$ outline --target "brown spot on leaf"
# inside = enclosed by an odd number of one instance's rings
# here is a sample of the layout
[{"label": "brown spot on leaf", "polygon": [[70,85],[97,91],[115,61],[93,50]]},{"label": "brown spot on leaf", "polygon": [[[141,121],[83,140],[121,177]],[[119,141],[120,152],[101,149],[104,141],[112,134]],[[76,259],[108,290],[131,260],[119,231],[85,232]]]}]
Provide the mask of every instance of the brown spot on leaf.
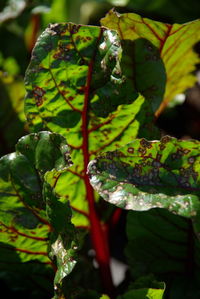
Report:
[{"label": "brown spot on leaf", "polygon": [[36,86],[33,91],[33,95],[35,99],[36,103],[37,106],[41,106],[42,105],[44,100],[43,95],[47,92],[41,88],[37,86]]},{"label": "brown spot on leaf", "polygon": [[134,148],[133,147],[129,147],[127,151],[132,154],[134,153]]},{"label": "brown spot on leaf", "polygon": [[163,136],[165,137],[162,137],[161,142],[165,144],[171,141],[171,137],[167,136]]},{"label": "brown spot on leaf", "polygon": [[150,142],[145,139],[141,139],[140,144],[142,147],[150,149],[152,146]]},{"label": "brown spot on leaf", "polygon": [[185,149],[183,150],[184,154],[188,154],[190,151],[191,150]]},{"label": "brown spot on leaf", "polygon": [[162,152],[165,148],[165,145],[164,144],[160,144],[159,147]]},{"label": "brown spot on leaf", "polygon": [[81,25],[78,25],[74,24],[71,28],[70,32],[72,33],[70,34],[74,34],[78,33],[79,29],[80,29]]},{"label": "brown spot on leaf", "polygon": [[66,99],[70,101],[74,100],[74,97],[72,96],[70,96]]},{"label": "brown spot on leaf", "polygon": [[138,152],[142,154],[142,155],[146,154],[146,149],[140,147],[138,150]]},{"label": "brown spot on leaf", "polygon": [[188,160],[189,164],[193,164],[195,161],[195,157],[193,156],[189,157]]}]

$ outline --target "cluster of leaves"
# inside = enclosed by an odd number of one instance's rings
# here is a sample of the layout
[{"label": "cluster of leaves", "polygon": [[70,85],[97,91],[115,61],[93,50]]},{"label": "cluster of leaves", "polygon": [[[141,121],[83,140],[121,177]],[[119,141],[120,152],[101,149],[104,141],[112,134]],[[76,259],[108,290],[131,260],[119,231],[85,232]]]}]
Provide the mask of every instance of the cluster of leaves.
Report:
[{"label": "cluster of leaves", "polygon": [[[192,86],[196,77],[191,73],[199,59],[192,48],[199,39],[200,20],[180,25],[174,25],[153,21],[132,13],[119,14],[112,9],[101,21],[102,26],[89,26],[64,23],[49,25],[39,38],[33,50],[31,61],[26,73],[25,82],[26,89],[25,108],[26,117],[29,128],[33,133],[21,138],[16,145],[16,152],[0,158],[0,243],[2,276],[9,281],[15,277],[16,270],[22,272],[24,277],[28,277],[30,289],[37,282],[38,288],[32,293],[32,297],[52,296],[54,279],[54,298],[116,298],[120,299],[137,298],[183,298],[185,294],[189,297],[200,294],[199,283],[200,263],[199,250],[200,172],[199,141],[191,140],[185,141],[166,136],[160,139],[160,133],[154,122],[154,118],[160,114],[175,95]],[[129,267],[128,274],[121,286],[114,287],[110,267],[110,253],[109,243],[123,209],[130,209],[126,223],[127,240],[126,249],[126,261]],[[95,259],[87,253],[92,247],[95,252]],[[99,284],[98,271],[102,277]],[[20,283],[16,282],[17,286],[24,287]],[[103,199],[112,203],[107,205]],[[98,270],[92,264],[98,264]]]}]

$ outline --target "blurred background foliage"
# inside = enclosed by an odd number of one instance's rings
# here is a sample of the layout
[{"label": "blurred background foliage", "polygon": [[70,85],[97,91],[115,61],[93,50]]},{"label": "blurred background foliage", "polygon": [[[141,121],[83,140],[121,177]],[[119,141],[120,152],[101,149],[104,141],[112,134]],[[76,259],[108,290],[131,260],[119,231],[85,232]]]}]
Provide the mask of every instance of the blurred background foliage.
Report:
[{"label": "blurred background foliage", "polygon": [[[133,12],[155,20],[170,23],[184,23],[199,18],[200,14],[200,0],[95,0],[0,0],[0,103],[1,107],[0,112],[0,156],[14,151],[14,146],[19,138],[28,133],[28,128],[26,124],[23,110],[24,108],[24,98],[25,92],[23,80],[26,69],[30,60],[31,52],[38,37],[41,33],[50,23],[63,22],[71,22],[85,24],[96,25],[100,25],[100,18],[104,17],[108,10],[115,7],[118,12]],[[156,122],[164,134],[168,134],[180,138],[191,138],[200,139],[200,65],[196,66],[197,81],[196,85],[191,89],[186,91],[184,95],[178,95]],[[200,54],[200,46],[198,43],[194,49]],[[25,287],[22,280],[23,289]],[[0,276],[2,278],[4,274]]]}]

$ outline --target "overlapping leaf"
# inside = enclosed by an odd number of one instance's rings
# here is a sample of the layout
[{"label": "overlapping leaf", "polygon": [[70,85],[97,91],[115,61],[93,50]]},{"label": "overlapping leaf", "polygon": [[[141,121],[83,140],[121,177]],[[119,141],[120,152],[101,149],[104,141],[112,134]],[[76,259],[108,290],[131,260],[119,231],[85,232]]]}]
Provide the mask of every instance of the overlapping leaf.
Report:
[{"label": "overlapping leaf", "polygon": [[145,139],[137,139],[117,151],[108,152],[90,162],[88,170],[91,176],[90,182],[97,191],[108,201],[122,208],[142,211],[158,207],[167,209],[177,214],[188,217],[193,217],[200,211],[200,203],[199,199],[200,193],[200,157],[199,153],[200,147],[200,141],[179,140],[166,136],[159,141],[148,141]]},{"label": "overlapping leaf", "polygon": [[[83,26],[69,23],[52,25],[41,35],[33,52],[31,63],[26,74],[26,82],[27,94],[25,108],[28,121],[32,129],[36,131],[44,128],[61,134],[66,137],[71,148],[71,155],[74,165],[67,174],[60,175],[56,188],[56,192],[70,199],[72,207],[81,213],[72,220],[78,225],[88,225],[88,207],[86,199],[86,184],[88,187],[88,180],[86,176],[86,170],[89,160],[105,148],[112,149],[122,146],[137,135],[140,128],[140,122],[143,121],[143,129],[149,129],[147,134],[151,134],[152,118],[148,116],[149,112],[143,97],[137,97],[131,81],[123,75],[120,68],[121,46],[116,32],[99,27]],[[87,191],[91,194],[93,190]]]},{"label": "overlapping leaf", "polygon": [[163,298],[164,290],[162,289],[150,289],[144,288],[142,289],[138,289],[129,291],[123,295],[118,297],[118,299],[161,299]]},{"label": "overlapping leaf", "polygon": [[117,299],[162,299],[164,294],[165,288],[165,283],[156,281],[154,275],[149,274],[151,275],[143,276],[139,278],[130,283],[128,290],[125,294],[118,296]]},{"label": "overlapping leaf", "polygon": [[130,271],[132,279],[140,279],[141,276],[148,275],[153,273],[157,280],[165,281],[166,285],[166,293],[169,298],[178,298],[176,299],[199,297],[200,293],[199,282],[200,261],[199,250],[200,244],[193,231],[191,220],[180,216],[175,215],[163,209],[153,209],[149,211],[141,212],[132,211],[128,213],[127,222],[127,235],[128,241],[126,249],[126,254],[128,263],[130,266]]},{"label": "overlapping leaf", "polygon": [[16,152],[7,155],[1,158],[0,163],[0,223],[1,229],[0,233],[1,249],[1,266],[3,270],[11,270],[10,265],[15,264],[28,262],[32,264],[34,269],[34,264],[52,265],[48,255],[49,233],[53,230],[51,237],[51,257],[56,262],[58,269],[55,279],[56,285],[60,285],[63,279],[72,269],[75,263],[72,257],[77,248],[76,239],[76,234],[71,223],[71,212],[66,199],[59,198],[55,193],[54,188],[56,184],[56,177],[64,171],[70,165],[69,150],[65,138],[60,135],[44,131],[37,134],[31,134],[21,138],[16,146]]},{"label": "overlapping leaf", "polygon": [[[195,64],[199,62],[199,59],[196,53],[194,53],[193,48],[194,44],[200,40],[200,20],[198,20],[184,24],[176,24],[172,25],[159,22],[144,18],[139,15],[133,13],[119,14],[112,9],[101,21],[101,24],[111,29],[117,30],[121,39],[126,40],[135,41],[135,46],[132,47],[132,50],[135,62],[135,81],[136,89],[146,96],[152,101],[158,101],[160,87],[159,86],[160,82],[156,80],[156,71],[150,68],[150,72],[153,77],[149,78],[149,69],[145,70],[146,62],[156,65],[156,61],[159,61],[159,54],[164,63],[167,79],[164,97],[164,100],[155,114],[159,115],[169,101],[173,99],[175,95],[180,93],[192,86],[193,86],[196,79],[191,73],[195,68]],[[142,60],[138,61],[137,51],[138,47],[136,43],[139,39],[143,39],[147,40],[152,44],[146,43],[143,44],[143,55],[141,55]],[[155,52],[152,46],[157,47],[158,53],[153,53]]]}]

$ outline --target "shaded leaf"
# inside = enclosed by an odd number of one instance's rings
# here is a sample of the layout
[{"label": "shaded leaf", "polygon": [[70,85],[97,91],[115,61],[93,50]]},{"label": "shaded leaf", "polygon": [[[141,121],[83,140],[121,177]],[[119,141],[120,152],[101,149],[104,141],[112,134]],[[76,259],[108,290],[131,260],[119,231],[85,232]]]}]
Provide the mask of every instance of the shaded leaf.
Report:
[{"label": "shaded leaf", "polygon": [[155,0],[157,1],[151,0],[136,0],[134,1],[130,1],[129,0],[128,7],[132,9],[132,11],[140,11],[143,13],[147,14],[151,14],[170,20],[182,23],[183,22],[188,22],[195,19],[199,17],[198,10],[199,12],[199,5],[198,1],[194,0],[187,0],[183,1],[175,0]]},{"label": "shaded leaf", "polygon": [[24,84],[22,78],[16,78],[13,76],[0,71],[0,102],[1,106],[0,117],[0,130],[1,128],[0,139],[1,143],[0,148],[0,156],[7,153],[13,151],[15,145],[17,141],[25,132],[25,124],[24,126],[25,120],[24,109],[23,105],[24,103],[23,98],[24,100],[25,91]]},{"label": "shaded leaf", "polygon": [[88,170],[91,177],[90,181],[92,185],[100,194],[106,200],[122,208],[143,211],[158,207],[167,209],[177,214],[188,217],[193,217],[199,212],[200,208],[199,196],[200,194],[200,155],[199,157],[200,142],[192,140],[177,140],[176,138],[165,136],[159,141],[148,141],[145,139],[137,139],[117,151],[108,152],[90,162]]},{"label": "shaded leaf", "polygon": [[155,209],[145,212],[140,212],[132,211],[128,213],[127,224],[127,233],[128,243],[126,249],[127,260],[129,265],[132,279],[141,279],[140,277],[145,275],[154,274],[157,280],[165,281],[166,285],[166,294],[170,299],[175,298],[179,299],[184,298],[192,298],[198,297],[200,293],[199,282],[200,259],[199,252],[199,241],[196,237],[193,230],[191,220],[189,219],[174,215],[163,209]]},{"label": "shaded leaf", "polygon": [[[57,271],[55,276],[54,281],[55,298],[61,298],[64,292],[63,287],[63,279],[71,273],[77,263],[76,258],[76,254],[77,250],[80,246],[81,242],[80,233],[78,233],[74,226],[71,222],[71,209],[68,202],[67,203],[66,198],[60,198],[54,190],[57,180],[59,176],[65,170],[58,171],[54,170],[50,171],[45,174],[45,181],[43,191],[44,197],[46,202],[46,206],[47,216],[50,223],[53,228],[53,232],[51,234],[49,255],[52,261],[54,261],[57,267]],[[69,289],[68,292],[69,295]]]},{"label": "shaded leaf", "polygon": [[[120,14],[113,10],[111,10],[101,21],[102,25],[117,31],[121,39],[135,41],[142,38],[147,40],[155,47],[156,47],[163,61],[166,71],[167,79],[164,97],[164,99],[155,115],[159,115],[165,107],[174,97],[176,95],[181,93],[188,88],[193,86],[196,80],[195,76],[191,74],[199,60],[197,54],[193,51],[193,47],[200,39],[200,21],[198,20],[184,24],[167,24],[151,20],[152,19],[143,18],[139,15],[132,13]],[[154,94],[157,88],[157,84],[155,76],[157,74],[151,70],[154,77],[150,79],[154,82],[151,87],[147,85],[150,83],[147,81],[144,86],[140,86],[144,70],[143,66],[146,60],[154,61],[158,60],[158,55],[153,53],[153,47],[147,43],[143,50],[144,54],[142,64],[137,63],[137,59],[135,67],[137,76],[135,78],[136,89],[142,93],[147,92],[146,88]],[[148,52],[145,56],[145,51]]]},{"label": "shaded leaf", "polygon": [[153,275],[149,275],[147,276],[143,276],[137,279],[132,283],[129,285],[128,290],[125,294],[122,295],[117,297],[117,299],[143,299],[162,299],[164,294],[165,288],[165,283],[156,281]]},{"label": "shaded leaf", "polygon": [[92,197],[91,201],[95,201],[86,173],[87,165],[90,159],[105,149],[114,149],[123,145],[136,136],[140,129],[140,123],[143,122],[144,135],[153,134],[151,130],[155,131],[152,125],[152,119],[143,97],[138,97],[130,80],[124,76],[120,66],[121,53],[122,49],[116,32],[100,27],[86,26],[64,23],[52,25],[41,35],[34,49],[32,59],[26,74],[26,86],[27,92],[25,110],[29,124],[32,130],[36,131],[46,128],[51,131],[60,133],[66,137],[71,148],[71,155],[74,165],[70,170],[59,177],[56,187],[56,192],[61,196],[68,197],[74,210],[79,211],[73,219],[73,223],[80,226],[88,226],[88,205],[86,197]]},{"label": "shaded leaf", "polygon": [[71,210],[66,199],[62,199],[55,195],[54,188],[56,184],[55,179],[62,172],[71,164],[68,147],[65,138],[60,135],[44,131],[37,134],[32,134],[22,137],[16,145],[16,152],[6,155],[0,159],[0,193],[1,197],[0,202],[0,223],[1,229],[0,233],[1,249],[2,269],[11,271],[11,266],[17,264],[29,262],[34,267],[35,263],[41,265],[47,266],[52,264],[48,257],[49,235],[52,230],[50,246],[51,256],[58,268],[55,279],[56,286],[60,285],[62,280],[72,269],[75,263],[72,259],[72,256],[78,247],[75,242],[76,235],[71,220]]}]

